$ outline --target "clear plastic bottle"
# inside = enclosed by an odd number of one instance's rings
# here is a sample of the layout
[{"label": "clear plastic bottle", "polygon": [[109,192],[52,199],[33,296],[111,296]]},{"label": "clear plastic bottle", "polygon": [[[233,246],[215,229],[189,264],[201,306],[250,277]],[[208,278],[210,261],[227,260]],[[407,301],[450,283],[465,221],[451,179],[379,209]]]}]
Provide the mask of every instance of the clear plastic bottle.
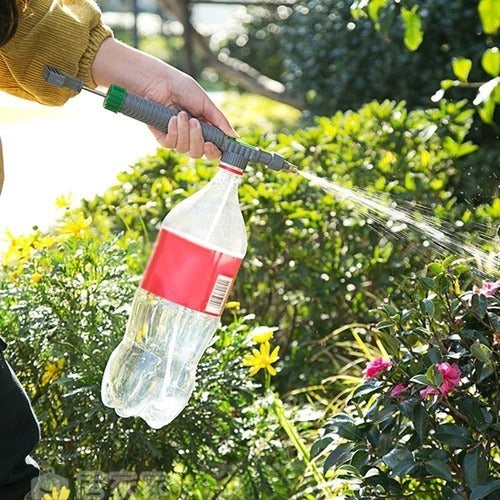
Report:
[{"label": "clear plastic bottle", "polygon": [[141,416],[152,428],[160,428],[172,421],[185,407],[194,388],[196,367],[220,323],[220,317],[247,247],[247,235],[238,199],[238,186],[242,170],[220,163],[218,172],[206,186],[173,208],[165,218],[140,286],[135,295],[125,335],[108,360],[102,382],[102,400],[105,405],[112,408],[122,417]]}]

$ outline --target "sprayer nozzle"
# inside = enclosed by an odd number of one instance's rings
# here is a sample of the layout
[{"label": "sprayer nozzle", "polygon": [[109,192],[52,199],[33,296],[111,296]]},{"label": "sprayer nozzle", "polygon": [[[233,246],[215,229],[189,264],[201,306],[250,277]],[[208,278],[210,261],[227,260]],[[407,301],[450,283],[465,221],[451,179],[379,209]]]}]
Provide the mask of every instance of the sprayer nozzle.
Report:
[{"label": "sprayer nozzle", "polygon": [[44,80],[48,83],[55,86],[62,88],[67,88],[74,91],[78,93],[82,90],[83,86],[83,81],[77,78],[62,73],[57,69],[51,66],[44,66]]},{"label": "sprayer nozzle", "polygon": [[293,173],[297,173],[299,169],[298,168],[297,166],[287,161],[287,169],[288,171]]}]

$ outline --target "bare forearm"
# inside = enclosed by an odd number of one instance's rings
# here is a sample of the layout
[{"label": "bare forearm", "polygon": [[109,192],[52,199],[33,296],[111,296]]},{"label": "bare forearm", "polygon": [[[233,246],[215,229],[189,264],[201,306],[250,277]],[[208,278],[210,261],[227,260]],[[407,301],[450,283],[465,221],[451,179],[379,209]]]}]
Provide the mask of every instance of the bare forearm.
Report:
[{"label": "bare forearm", "polygon": [[109,38],[103,42],[98,51],[92,65],[92,77],[97,84],[108,88],[111,84],[123,86],[133,93],[142,94],[147,86],[148,79],[152,74],[156,74],[160,72],[166,72],[166,65],[156,58],[135,49],[120,42],[115,39]]},{"label": "bare forearm", "polygon": [[193,116],[207,121],[219,127],[228,135],[235,136],[236,134],[220,110],[216,107],[207,94],[193,78],[156,58],[121,43],[114,39],[107,39],[101,45],[92,64],[92,78],[96,84],[108,87],[112,84],[122,86],[130,92],[162,104],[186,111],[179,113],[178,117],[171,120],[168,131],[162,130],[153,130],[154,135],[162,145],[175,149],[179,152],[189,152],[195,159],[204,153],[208,158],[214,158],[220,155],[214,144],[204,143],[200,123],[194,118],[189,119],[187,112]]}]

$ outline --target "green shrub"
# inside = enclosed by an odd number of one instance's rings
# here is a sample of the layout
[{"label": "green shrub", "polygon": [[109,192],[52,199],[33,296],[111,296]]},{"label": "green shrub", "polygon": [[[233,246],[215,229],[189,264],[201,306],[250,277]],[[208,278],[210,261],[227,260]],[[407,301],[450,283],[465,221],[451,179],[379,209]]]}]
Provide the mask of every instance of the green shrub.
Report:
[{"label": "green shrub", "polygon": [[[256,9],[252,18],[243,24],[243,33],[227,44],[226,50],[273,77],[285,82],[290,94],[306,97],[306,108],[319,115],[331,114],[337,110],[356,109],[372,99],[385,99],[406,100],[410,108],[430,104],[430,98],[440,87],[440,80],[451,78],[451,57],[460,56],[472,59],[475,68],[481,67],[479,61],[486,46],[486,36],[482,34],[476,2],[467,3],[447,0],[428,2],[417,0],[411,3],[418,5],[424,32],[423,43],[416,52],[409,52],[402,43],[404,27],[398,14],[401,7],[398,2],[375,2],[388,5],[380,11],[379,30],[375,30],[372,21],[367,18],[354,19],[350,7],[366,2],[327,0],[307,0],[287,9]],[[467,92],[456,91],[455,96],[465,96]]]},{"label": "green shrub", "polygon": [[427,273],[409,280],[406,287],[406,302],[399,307],[386,304],[380,308],[381,321],[377,325],[382,357],[368,363],[365,373],[366,381],[357,387],[341,413],[334,416],[325,427],[322,437],[314,443],[311,451],[313,456],[321,455],[325,470],[337,478],[345,479],[344,495],[348,498],[378,498],[415,496],[419,498],[473,499],[496,498],[500,485],[500,471],[498,465],[498,389],[500,305],[500,281],[488,283],[464,293],[459,282],[470,283],[469,267],[462,262],[449,260],[430,264]]},{"label": "green shrub", "polygon": [[[47,234],[34,233],[23,238],[13,238],[0,273],[0,332],[10,341],[9,356],[34,402],[44,438],[35,456],[67,477],[83,470],[158,470],[166,474],[172,497],[289,498],[291,494],[308,495],[308,488],[318,488],[322,480],[298,434],[310,444],[322,419],[343,404],[342,400],[359,382],[362,363],[377,352],[381,339],[373,324],[375,309],[391,294],[394,306],[406,307],[409,301],[400,281],[424,268],[441,250],[422,246],[421,238],[410,231],[402,232],[380,220],[371,222],[360,206],[318,190],[298,176],[249,168],[239,193],[249,232],[249,250],[232,297],[241,303],[241,313],[225,312],[224,326],[200,364],[197,390],[182,416],[162,431],[151,431],[140,419],[120,419],[100,402],[100,380],[108,355],[123,335],[128,308],[162,220],[168,210],[205,184],[214,175],[215,167],[162,149],[119,175],[120,183],[66,215],[61,227]],[[457,158],[465,158],[475,147],[464,140],[472,119],[462,104],[441,103],[437,110],[408,112],[402,104],[373,102],[359,110],[319,119],[316,126],[287,135],[248,130],[245,140],[283,153],[299,166],[327,178],[377,194],[381,203],[393,197],[412,211],[434,216],[461,242],[467,242],[479,222],[482,236],[500,214],[500,199],[474,209],[457,206],[455,199],[462,176],[456,167]],[[254,318],[247,313],[255,314],[259,323],[278,327],[273,340],[282,347],[272,388],[250,377],[241,362],[249,347],[248,334]],[[142,482],[136,498],[152,498]],[[484,241],[484,250],[494,250],[493,241]],[[369,343],[362,341],[363,332],[370,332]]]},{"label": "green shrub", "polygon": [[[281,390],[317,380],[322,362],[325,370],[331,370],[332,360],[325,358],[314,368],[306,363],[316,346],[314,342],[356,317],[359,322],[370,322],[370,311],[394,288],[395,282],[408,271],[422,268],[436,249],[422,247],[422,240],[410,231],[393,233],[382,223],[368,223],[360,208],[311,186],[300,177],[250,168],[240,189],[240,198],[249,233],[249,249],[233,293],[242,306],[266,324],[279,326],[283,354],[287,360],[280,379]],[[256,131],[244,139],[281,152],[295,163],[324,177],[409,203],[418,212],[418,203],[450,223],[463,217],[460,240],[467,239],[468,230],[476,223],[488,224],[499,213],[497,208],[487,206],[475,211],[464,211],[455,207],[453,191],[460,174],[454,167],[455,159],[475,149],[463,140],[470,123],[470,111],[464,111],[462,104],[442,104],[438,110],[408,112],[403,105],[388,102],[367,104],[358,112],[337,113],[333,118],[319,118],[317,126],[289,135],[265,136]],[[202,161],[192,162],[183,156],[161,150],[155,156],[147,158],[119,176],[120,183],[102,195],[83,203],[86,213],[91,214],[104,233],[127,231],[135,238],[145,238],[149,245],[153,242],[163,217],[172,206],[204,185],[215,172]],[[348,362],[340,349],[334,346],[333,362],[338,368]],[[456,231],[457,227],[445,225],[447,230]]]},{"label": "green shrub", "polygon": [[161,471],[167,474],[172,496],[176,490],[186,498],[201,498],[210,493],[226,497],[231,490],[238,497],[257,496],[254,491],[275,492],[287,497],[290,488],[279,478],[282,474],[294,476],[293,467],[300,469],[300,464],[287,464],[276,473],[273,462],[286,460],[286,451],[279,440],[279,426],[260,398],[259,384],[249,377],[241,361],[249,346],[250,319],[227,312],[224,327],[217,332],[215,343],[210,347],[199,365],[197,389],[181,417],[159,431],[151,430],[140,418],[122,419],[101,403],[100,384],[107,359],[124,334],[127,315],[137,283],[130,275],[139,258],[140,247],[129,240],[104,241],[87,227],[90,221],[80,217],[69,217],[60,230],[50,235],[37,234],[14,238],[0,277],[0,331],[10,345],[6,354],[31,399],[42,429],[42,440],[34,455],[41,465],[53,467],[58,474],[73,479],[83,470],[108,472],[125,470],[139,474],[145,471]]}]

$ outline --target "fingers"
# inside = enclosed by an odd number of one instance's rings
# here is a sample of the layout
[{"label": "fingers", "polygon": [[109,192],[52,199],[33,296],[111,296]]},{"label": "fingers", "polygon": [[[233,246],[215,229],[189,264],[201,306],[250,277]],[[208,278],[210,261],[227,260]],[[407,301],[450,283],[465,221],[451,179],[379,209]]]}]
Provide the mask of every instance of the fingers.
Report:
[{"label": "fingers", "polygon": [[175,148],[177,152],[182,153],[188,153],[190,144],[189,119],[187,113],[181,110],[177,117],[177,143]]},{"label": "fingers", "polygon": [[178,120],[177,116],[174,116],[169,122],[166,136],[163,145],[168,148],[175,149],[177,144],[178,132],[177,122]]},{"label": "fingers", "polygon": [[204,148],[204,140],[201,127],[199,121],[195,119],[190,119],[189,122],[190,134],[190,138],[189,153],[192,158],[199,158],[203,156]]},{"label": "fingers", "polygon": [[204,144],[204,153],[207,159],[212,160],[214,160],[220,157],[220,152],[216,146],[212,143],[208,142]]},{"label": "fingers", "polygon": [[218,127],[227,135],[233,137],[239,137],[239,135],[232,127],[227,119],[224,115],[210,99],[207,95],[203,102],[202,118],[206,119],[210,123]]},{"label": "fingers", "polygon": [[181,111],[178,115],[174,117],[169,121],[167,133],[165,134],[153,129],[153,132],[157,140],[164,146],[170,149],[174,149],[180,153],[188,153],[193,158],[201,158],[204,153],[207,158],[212,160],[220,157],[220,152],[216,146],[211,143],[205,143],[202,133],[200,122],[194,118],[189,119],[188,115],[185,111]]}]

